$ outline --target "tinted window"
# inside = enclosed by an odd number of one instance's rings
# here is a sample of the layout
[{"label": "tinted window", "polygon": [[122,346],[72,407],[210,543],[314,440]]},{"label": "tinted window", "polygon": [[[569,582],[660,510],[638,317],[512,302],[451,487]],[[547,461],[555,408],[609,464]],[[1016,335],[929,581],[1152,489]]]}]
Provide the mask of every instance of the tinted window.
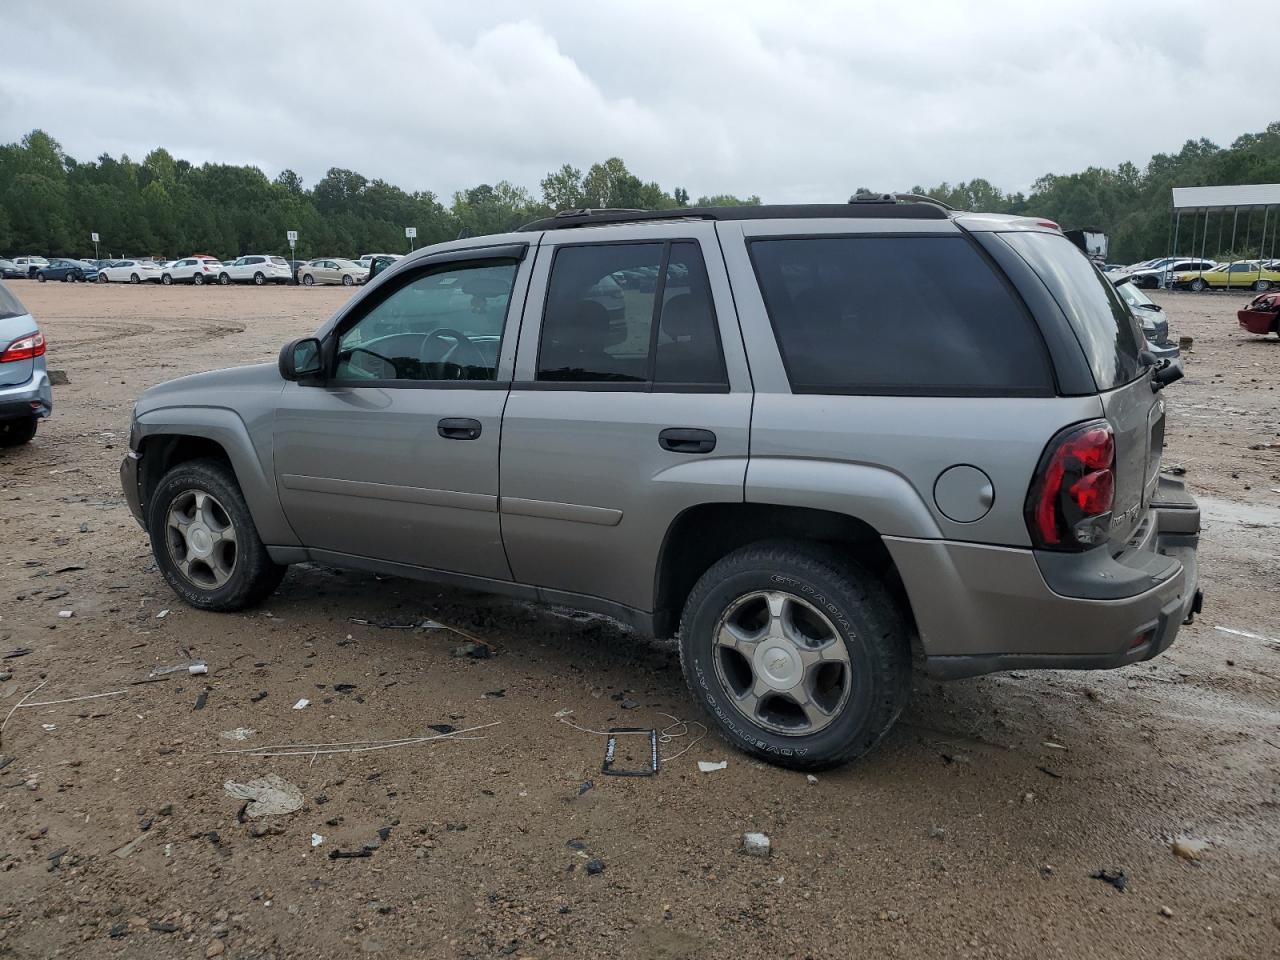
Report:
[{"label": "tinted window", "polygon": [[497,361],[517,265],[514,261],[443,269],[419,275],[392,290],[343,333],[339,341],[336,378],[340,380],[495,381]]},{"label": "tinted window", "polygon": [[18,316],[25,315],[27,311],[16,297],[4,285],[0,283],[0,320]]},{"label": "tinted window", "polygon": [[549,284],[540,344],[537,379],[543,381],[657,383],[667,385],[724,385],[726,379],[707,274],[698,243],[690,241],[561,247],[556,253]]},{"label": "tinted window", "polygon": [[964,237],[872,237],[756,240],[750,250],[793,391],[813,393],[920,394],[1047,394],[1053,387],[1045,349],[1034,324],[1008,287]]},{"label": "tinted window", "polygon": [[1059,235],[1035,232],[1011,232],[999,235],[1035,269],[1066,315],[1084,351],[1099,390],[1107,390],[1133,381],[1144,370],[1139,357],[1144,341],[1137,323],[1112,286],[1074,245]]}]

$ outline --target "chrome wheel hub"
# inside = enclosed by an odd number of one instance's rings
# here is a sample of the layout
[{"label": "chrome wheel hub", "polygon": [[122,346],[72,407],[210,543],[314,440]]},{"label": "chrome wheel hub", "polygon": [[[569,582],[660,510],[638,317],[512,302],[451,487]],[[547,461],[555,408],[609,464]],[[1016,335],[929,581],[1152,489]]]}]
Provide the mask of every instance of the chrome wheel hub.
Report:
[{"label": "chrome wheel hub", "polygon": [[852,669],[847,646],[828,617],[807,600],[786,591],[754,591],[735,600],[726,609],[716,626],[714,660],[717,675],[735,709],[756,724],[775,733],[791,736],[815,734],[833,723],[848,700],[852,686]]},{"label": "chrome wheel hub", "polygon": [[177,496],[171,503],[167,514],[166,535],[170,556],[181,575],[195,586],[206,590],[219,588],[226,584],[234,572],[238,554],[236,529],[223,505],[213,495],[201,490],[188,490]]}]

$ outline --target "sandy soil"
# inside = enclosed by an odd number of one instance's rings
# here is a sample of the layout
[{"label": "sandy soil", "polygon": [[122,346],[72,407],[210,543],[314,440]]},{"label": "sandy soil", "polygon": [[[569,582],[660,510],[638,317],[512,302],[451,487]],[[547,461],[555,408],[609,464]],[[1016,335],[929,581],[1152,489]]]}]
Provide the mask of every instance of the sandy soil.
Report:
[{"label": "sandy soil", "polygon": [[[1172,388],[1166,465],[1180,465],[1205,507],[1202,571],[1207,613],[1158,661],[1106,673],[1027,672],[940,685],[920,677],[904,720],[870,759],[808,782],[804,776],[752,763],[710,735],[647,780],[601,776],[602,739],[557,722],[561,709],[582,727],[661,726],[691,713],[672,646],[641,642],[608,622],[404,582],[313,568],[295,569],[266,607],[244,615],[206,615],[182,606],[164,585],[122,500],[116,473],[132,401],[147,385],[193,371],[273,358],[283,340],[311,331],[346,295],[341,289],[174,289],[14,284],[50,338],[49,362],[72,379],[56,391],[56,414],[27,448],[0,456],[0,654],[31,647],[31,654],[0,661],[0,717],[42,680],[37,702],[125,689],[126,695],[17,711],[2,733],[0,780],[0,957],[486,957],[1186,957],[1255,958],[1280,954],[1280,644],[1214,630],[1216,625],[1279,639],[1280,395],[1275,392],[1280,341],[1244,336],[1233,320],[1241,296],[1163,295],[1175,333],[1195,337],[1186,380]],[[342,756],[259,759],[217,751],[269,743],[420,736],[430,724],[490,725],[474,739]],[[300,787],[305,805],[264,831],[222,787],[272,772]],[[356,624],[351,618],[396,625],[438,620],[482,637],[497,653],[488,660],[453,658],[457,634]],[[205,659],[210,673],[137,684],[152,668]],[[771,859],[739,853],[744,830],[772,837]],[[1123,870],[1124,893],[1090,876],[1098,870]],[[723,759],[727,769],[701,774],[695,761]],[[244,743],[220,736],[239,727],[257,731]],[[688,736],[661,746],[667,756],[691,744]],[[623,751],[635,763],[643,752],[633,739]],[[330,859],[371,846],[368,858]]]}]

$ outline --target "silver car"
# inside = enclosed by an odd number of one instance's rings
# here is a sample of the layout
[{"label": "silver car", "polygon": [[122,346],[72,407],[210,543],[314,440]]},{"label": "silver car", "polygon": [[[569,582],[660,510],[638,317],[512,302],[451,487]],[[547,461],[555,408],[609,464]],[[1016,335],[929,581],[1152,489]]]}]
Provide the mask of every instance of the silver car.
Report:
[{"label": "silver car", "polygon": [[38,421],[51,415],[53,407],[52,391],[45,363],[46,341],[35,321],[16,297],[4,284],[0,282],[0,447],[16,446],[30,441],[35,435]]},{"label": "silver car", "polygon": [[875,747],[900,714],[909,693],[914,649],[929,673],[946,679],[1014,668],[1112,668],[1158,656],[1200,606],[1196,556],[1200,511],[1180,482],[1160,475],[1168,386],[1181,368],[1154,364],[1133,315],[1108,281],[1062,233],[1041,219],[956,213],[937,204],[884,197],[842,205],[574,212],[515,231],[420,249],[377,275],[314,334],[283,346],[278,362],[190,376],[151,388],[138,400],[121,477],[125,496],[149,537],[161,576],[193,607],[235,611],[268,596],[291,564],[305,561],[439,582],[603,612],[655,637],[678,637],[685,680],[719,733],[748,754],[804,770],[844,763]]}]

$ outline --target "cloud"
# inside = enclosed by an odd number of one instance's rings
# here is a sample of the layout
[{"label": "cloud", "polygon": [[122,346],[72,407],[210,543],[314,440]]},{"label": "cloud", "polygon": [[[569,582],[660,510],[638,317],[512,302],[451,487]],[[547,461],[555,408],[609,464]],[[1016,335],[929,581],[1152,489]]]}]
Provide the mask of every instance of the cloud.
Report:
[{"label": "cloud", "polygon": [[288,166],[312,183],[333,165],[443,195],[479,183],[507,179],[535,190],[540,176],[566,162],[581,166],[617,154],[641,177],[698,193],[758,193],[772,202],[842,200],[857,186],[891,190],[983,176],[1008,189],[1025,189],[1041,174],[1145,159],[1203,135],[1223,144],[1272,120],[1249,95],[1260,79],[1231,23],[1266,22],[1269,8],[1246,0],[1227,19],[1208,17],[1190,2],[1075,3],[903,3],[599,2],[436,4],[312,0],[306,4],[229,2],[185,8],[65,2],[54,19],[36,5],[5,12],[6,48],[23,52],[0,61],[0,142],[45,127],[77,158],[124,152],[139,158],[156,145],[191,160],[258,164],[271,175]]}]

